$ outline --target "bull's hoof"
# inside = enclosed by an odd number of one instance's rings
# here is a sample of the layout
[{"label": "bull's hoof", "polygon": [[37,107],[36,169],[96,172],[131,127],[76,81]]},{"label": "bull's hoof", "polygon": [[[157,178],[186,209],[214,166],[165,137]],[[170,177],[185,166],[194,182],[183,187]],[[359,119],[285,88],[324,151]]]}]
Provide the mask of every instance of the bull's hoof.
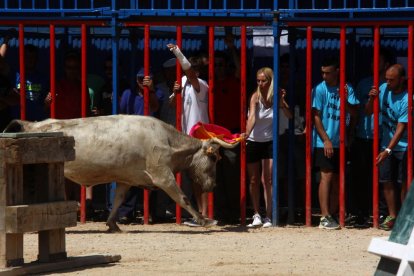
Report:
[{"label": "bull's hoof", "polygon": [[110,233],[119,233],[123,231],[118,227],[119,226],[115,223],[107,223],[105,224],[109,227],[108,228],[107,232]]},{"label": "bull's hoof", "polygon": [[218,221],[217,220],[209,219],[205,218],[204,220],[204,224],[201,226],[206,227],[208,227],[206,228],[211,227],[217,225]]}]

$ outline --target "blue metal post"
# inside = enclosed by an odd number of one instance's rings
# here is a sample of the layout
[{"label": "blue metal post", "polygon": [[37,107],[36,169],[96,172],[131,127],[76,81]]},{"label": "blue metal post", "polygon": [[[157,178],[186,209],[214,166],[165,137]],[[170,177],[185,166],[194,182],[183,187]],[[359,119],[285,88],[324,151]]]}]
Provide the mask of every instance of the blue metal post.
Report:
[{"label": "blue metal post", "polygon": [[[279,95],[278,91],[279,85],[279,51],[280,46],[279,23],[279,15],[277,15],[272,25],[273,26],[274,46],[274,62],[273,66],[274,76],[274,84],[273,113],[273,154],[272,187],[272,225],[277,227],[279,218],[278,205],[278,140],[279,118]],[[277,12],[278,1],[275,0],[274,4],[274,8]]]},{"label": "blue metal post", "polygon": [[[119,41],[117,25],[117,15],[115,11],[115,0],[112,0],[112,10],[111,29],[112,51],[112,114],[118,114],[118,74],[119,76],[118,67],[118,47]],[[116,182],[112,182],[112,183],[108,185],[107,198],[108,196],[107,203],[108,201],[107,208],[109,211],[112,210],[115,194],[116,186]]]}]

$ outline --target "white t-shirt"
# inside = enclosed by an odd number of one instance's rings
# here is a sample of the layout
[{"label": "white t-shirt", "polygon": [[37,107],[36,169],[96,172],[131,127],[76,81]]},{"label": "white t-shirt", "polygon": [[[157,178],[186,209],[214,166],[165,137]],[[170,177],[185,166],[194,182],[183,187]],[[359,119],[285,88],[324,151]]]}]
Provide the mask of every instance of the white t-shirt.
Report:
[{"label": "white t-shirt", "polygon": [[199,122],[205,123],[209,123],[208,108],[208,84],[203,80],[199,78],[198,79],[200,86],[200,92],[197,92],[193,87],[189,81],[187,81],[187,77],[183,75],[182,80],[183,89],[182,98],[182,102],[183,106],[182,111],[182,131],[188,135],[193,126]]}]

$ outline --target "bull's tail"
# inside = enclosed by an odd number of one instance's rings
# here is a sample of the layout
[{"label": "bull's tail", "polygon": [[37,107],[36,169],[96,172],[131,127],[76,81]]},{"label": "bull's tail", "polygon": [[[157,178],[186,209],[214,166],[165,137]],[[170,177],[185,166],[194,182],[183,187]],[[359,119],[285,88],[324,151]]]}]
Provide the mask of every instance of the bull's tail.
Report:
[{"label": "bull's tail", "polygon": [[12,120],[6,127],[3,132],[4,133],[16,132],[20,132],[24,131],[24,128],[22,124],[22,121],[20,120],[14,119],[16,120]]}]

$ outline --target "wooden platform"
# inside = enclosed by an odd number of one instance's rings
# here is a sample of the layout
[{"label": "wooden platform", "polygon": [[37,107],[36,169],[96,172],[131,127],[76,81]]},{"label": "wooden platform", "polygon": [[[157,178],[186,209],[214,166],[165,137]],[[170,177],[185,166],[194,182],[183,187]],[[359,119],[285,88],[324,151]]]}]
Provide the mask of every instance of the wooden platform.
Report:
[{"label": "wooden platform", "polygon": [[65,227],[77,226],[77,203],[65,201],[64,173],[64,162],[75,160],[74,138],[65,136],[61,133],[9,133],[0,135],[0,267],[19,266],[24,264],[23,253],[23,236],[25,232],[38,232],[39,240],[39,247],[38,262],[50,262],[66,258]]}]

